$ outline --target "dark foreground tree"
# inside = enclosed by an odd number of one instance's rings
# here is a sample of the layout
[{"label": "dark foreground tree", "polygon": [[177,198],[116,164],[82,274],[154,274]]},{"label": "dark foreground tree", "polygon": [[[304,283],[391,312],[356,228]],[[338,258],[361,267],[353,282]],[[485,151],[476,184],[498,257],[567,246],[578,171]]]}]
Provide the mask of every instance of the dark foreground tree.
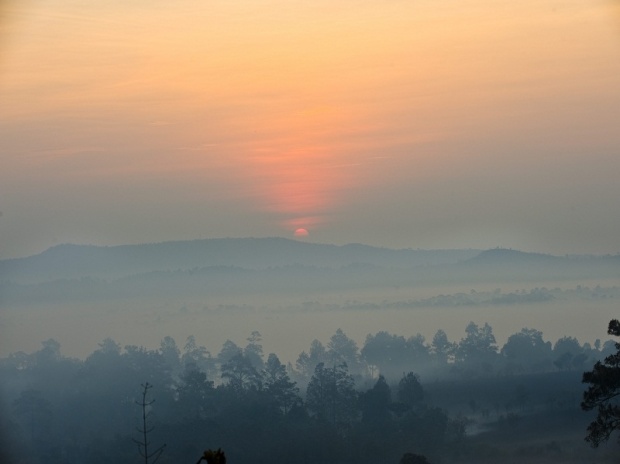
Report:
[{"label": "dark foreground tree", "polygon": [[44,399],[40,391],[34,390],[21,391],[20,397],[13,401],[13,408],[15,413],[23,418],[25,427],[33,445],[40,443],[50,433],[52,413],[50,403]]},{"label": "dark foreground tree", "polygon": [[397,396],[399,402],[405,405],[409,408],[413,408],[420,405],[424,398],[424,390],[420,383],[418,375],[412,372],[409,372],[401,379],[398,385]]},{"label": "dark foreground tree", "polygon": [[359,397],[362,414],[362,420],[365,424],[379,428],[384,429],[386,424],[390,419],[391,390],[384,377],[380,375],[373,388],[362,394]]},{"label": "dark foreground tree", "polygon": [[291,381],[285,367],[274,353],[270,353],[263,372],[264,383],[264,387],[267,393],[285,416],[289,412],[294,405],[301,401],[298,394],[299,390],[296,385],[296,382]]},{"label": "dark foreground tree", "polygon": [[326,421],[338,426],[347,426],[355,420],[357,415],[357,395],[353,378],[348,371],[348,367],[346,363],[331,367],[325,367],[324,363],[320,363],[316,366],[314,374],[308,385],[306,395],[306,403],[309,410],[313,412],[320,421]]},{"label": "dark foreground tree", "polygon": [[202,461],[206,461],[209,464],[226,464],[226,460],[225,453],[219,447],[218,450],[214,451],[210,449],[206,450],[196,464],[200,464]]},{"label": "dark foreground tree", "polygon": [[166,445],[164,444],[153,451],[149,451],[149,447],[150,443],[148,437],[153,428],[148,426],[149,407],[154,403],[154,400],[147,400],[148,390],[153,387],[147,382],[142,385],[143,389],[141,402],[136,401],[136,404],[141,407],[142,417],[142,428],[136,428],[142,437],[138,440],[134,439],[134,442],[138,445],[139,453],[144,460],[144,464],[155,464],[163,452]]},{"label": "dark foreground tree", "polygon": [[260,372],[252,365],[252,361],[241,352],[233,357],[221,366],[221,377],[227,380],[229,386],[238,394],[252,390],[260,390],[262,387],[262,380]]},{"label": "dark foreground tree", "polygon": [[[603,362],[599,361],[595,364],[592,370],[584,373],[582,381],[590,385],[584,393],[581,405],[582,409],[587,411],[597,409],[598,414],[595,420],[588,426],[585,440],[595,447],[609,439],[612,433],[620,428],[620,343],[615,343],[616,352],[606,357]],[[608,333],[615,336],[620,336],[620,322],[614,319],[609,322]]]}]

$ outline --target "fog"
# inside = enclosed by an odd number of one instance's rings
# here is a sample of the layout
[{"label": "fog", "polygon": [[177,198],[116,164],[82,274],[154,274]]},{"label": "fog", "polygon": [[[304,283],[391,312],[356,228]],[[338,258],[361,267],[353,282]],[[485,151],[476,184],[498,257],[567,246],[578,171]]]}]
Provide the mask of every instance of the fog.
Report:
[{"label": "fog", "polygon": [[[114,247],[61,245],[29,257],[0,261],[0,436],[3,462],[18,463],[136,462],[144,451],[136,443],[138,430],[150,430],[149,443],[166,445],[159,463],[195,462],[207,448],[223,448],[231,462],[245,464],[266,461],[344,463],[376,462],[373,452],[381,452],[383,462],[397,462],[409,452],[431,463],[530,462],[550,463],[615,462],[617,451],[612,441],[593,449],[584,440],[595,413],[582,411],[583,374],[618,349],[607,332],[608,322],[616,318],[620,291],[620,255],[552,255],[500,248],[435,250],[377,248],[359,244],[339,246],[278,238],[250,238],[181,241]],[[141,423],[140,396],[149,382],[148,424]]]},{"label": "fog", "polygon": [[524,327],[539,329],[551,341],[569,334],[588,344],[605,337],[607,322],[615,316],[620,290],[618,256],[587,256],[559,257],[507,250],[395,250],[354,245],[340,246],[314,244],[282,239],[218,239],[118,247],[61,246],[28,258],[0,261],[2,340],[0,354],[36,350],[41,341],[51,337],[60,342],[66,355],[84,358],[105,338],[113,338],[122,345],[132,343],[155,349],[162,338],[169,335],[180,341],[191,335],[213,353],[228,339],[239,342],[255,329],[263,335],[267,351],[296,354],[307,348],[313,339],[326,340],[340,327],[360,345],[368,334],[383,330],[402,335],[420,334],[429,339],[441,328],[454,340],[460,340],[469,321],[492,324],[499,343]]},{"label": "fog", "polygon": [[[135,462],[144,452],[135,433],[148,429],[148,443],[166,444],[160,462],[193,462],[208,448],[223,448],[231,462],[244,464],[272,458],[289,462],[376,462],[366,447],[381,451],[384,462],[397,462],[408,453],[432,463],[517,462],[615,462],[615,449],[605,444],[594,450],[583,440],[594,414],[581,410],[582,374],[617,349],[607,332],[608,322],[618,316],[620,261],[618,255],[583,255],[557,256],[506,249],[423,250],[378,248],[357,244],[338,246],[277,238],[248,238],[183,241],[112,247],[62,245],[30,257],[0,261],[0,401],[3,460],[24,463]],[[148,406],[148,423],[141,422],[140,402],[158,400]]]},{"label": "fog", "polygon": [[[366,298],[352,293],[348,295],[315,295],[313,299],[277,298],[268,299],[255,298],[199,299],[185,298],[161,300],[148,298],[94,303],[60,303],[5,309],[0,317],[2,324],[1,356],[20,350],[28,352],[38,349],[41,341],[51,337],[59,341],[66,355],[83,358],[92,352],[104,338],[111,337],[122,345],[135,344],[156,349],[163,337],[171,336],[177,340],[184,340],[191,334],[212,353],[216,353],[227,338],[241,344],[254,329],[263,334],[265,351],[290,354],[283,357],[283,361],[291,361],[315,339],[326,341],[340,327],[361,346],[367,334],[383,330],[406,336],[420,333],[429,341],[438,329],[443,329],[453,341],[463,337],[465,328],[470,321],[492,324],[498,343],[503,344],[510,335],[525,327],[534,328],[543,332],[547,340],[555,341],[568,334],[592,345],[596,339],[606,339],[607,322],[618,316],[618,296],[600,301],[571,301],[468,307],[440,307],[361,309],[333,309],[350,301],[381,302],[385,298]],[[401,290],[392,290],[392,296],[430,295],[434,292],[447,293],[457,288]]]}]

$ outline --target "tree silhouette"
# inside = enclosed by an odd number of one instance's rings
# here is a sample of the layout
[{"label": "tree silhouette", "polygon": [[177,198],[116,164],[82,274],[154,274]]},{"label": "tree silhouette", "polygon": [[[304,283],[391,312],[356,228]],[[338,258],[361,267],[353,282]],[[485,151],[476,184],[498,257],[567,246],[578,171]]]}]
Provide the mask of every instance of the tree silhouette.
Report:
[{"label": "tree silhouette", "polygon": [[362,421],[367,424],[376,425],[379,427],[384,427],[386,422],[390,419],[389,407],[391,403],[391,390],[384,377],[380,375],[373,388],[360,395],[360,404],[362,412]]},{"label": "tree silhouette", "polygon": [[282,365],[278,357],[274,353],[270,353],[263,372],[265,390],[275,402],[283,413],[287,414],[290,410],[300,399],[298,395],[299,390],[296,386],[296,382],[292,381],[286,371],[286,367]]},{"label": "tree silhouette", "polygon": [[264,363],[263,360],[263,349],[261,344],[262,338],[261,334],[257,331],[253,331],[248,339],[247,337],[248,344],[243,351],[244,356],[247,358],[256,369],[261,369]]},{"label": "tree silhouette", "polygon": [[251,360],[241,353],[235,356],[221,366],[221,378],[226,379],[231,388],[238,393],[251,390],[260,390],[262,386],[262,381],[260,373],[253,367]]},{"label": "tree silhouette", "polygon": [[457,348],[457,344],[450,342],[445,331],[439,329],[434,336],[431,345],[431,349],[432,355],[437,363],[442,366],[453,360],[454,355]]},{"label": "tree silhouette", "polygon": [[329,342],[327,345],[327,357],[330,363],[335,365],[338,364],[346,363],[350,370],[357,373],[361,370],[361,365],[360,361],[359,350],[355,341],[351,339],[344,333],[342,329],[338,328],[335,334],[331,337]]},{"label": "tree silhouette", "polygon": [[178,404],[181,411],[186,417],[204,418],[214,411],[213,397],[215,392],[213,382],[207,379],[207,374],[192,364],[188,366],[181,375],[177,386]]},{"label": "tree silhouette", "polygon": [[236,344],[230,340],[226,340],[223,345],[218,355],[217,356],[217,360],[221,366],[226,363],[236,356],[243,354],[243,350]]},{"label": "tree silhouette", "polygon": [[216,361],[208,350],[204,346],[200,346],[197,344],[194,335],[189,335],[186,340],[181,358],[181,362],[185,369],[191,368],[192,369],[202,369],[209,377],[213,377],[217,375]]},{"label": "tree silhouette", "polygon": [[418,406],[424,400],[424,391],[419,379],[419,375],[409,372],[403,376],[398,385],[397,396],[398,400],[410,408]]},{"label": "tree silhouette", "polygon": [[154,428],[148,426],[149,408],[156,400],[147,401],[148,390],[153,387],[147,382],[142,385],[143,389],[141,402],[137,401],[135,402],[142,408],[142,428],[137,427],[137,431],[142,435],[141,440],[133,440],[138,446],[139,453],[144,459],[144,464],[149,464],[149,460],[152,458],[151,464],[155,464],[162,454],[166,445],[165,444],[150,453],[148,449],[150,443],[148,439],[148,435]]},{"label": "tree silhouette", "polygon": [[323,363],[319,363],[315,368],[315,372],[307,388],[306,397],[306,403],[309,409],[315,413],[320,420],[330,422],[334,425],[345,425],[351,422],[357,416],[357,393],[355,389],[353,377],[349,374],[346,362],[328,369]]},{"label": "tree silhouette", "polygon": [[308,354],[304,351],[300,354],[296,362],[296,367],[301,376],[306,383],[311,378],[317,365],[321,363],[325,363],[328,359],[326,350],[322,343],[315,338],[312,342]]},{"label": "tree silhouette", "polygon": [[470,374],[481,373],[490,373],[493,369],[493,365],[497,357],[497,343],[492,331],[492,328],[487,322],[481,327],[471,321],[466,328],[466,337],[460,340],[455,353],[455,360],[469,371]]},{"label": "tree silhouette", "polygon": [[[583,374],[582,381],[590,385],[583,395],[582,409],[587,411],[597,409],[598,414],[595,420],[589,424],[585,440],[595,447],[609,439],[612,433],[620,428],[620,406],[618,400],[620,396],[620,343],[615,343],[616,352],[606,357],[603,362],[599,361],[595,364],[592,370]],[[620,322],[615,319],[609,322],[608,333],[615,336],[620,336]]]},{"label": "tree silhouette", "polygon": [[225,453],[219,448],[215,451],[209,449],[205,451],[196,464],[198,464],[204,460],[209,464],[226,464],[226,460]]},{"label": "tree silhouette", "polygon": [[179,373],[181,369],[181,354],[180,350],[177,345],[175,339],[169,336],[165,336],[160,343],[160,352],[165,362],[174,375]]},{"label": "tree silhouette", "polygon": [[380,331],[374,335],[368,334],[361,352],[363,358],[371,367],[371,372],[376,367],[382,375],[390,377],[397,375],[402,372],[402,368],[406,363],[406,352],[407,342],[405,337],[391,334],[385,331]]},{"label": "tree silhouette", "polygon": [[13,411],[19,415],[23,416],[26,422],[30,437],[33,443],[44,436],[46,431],[50,429],[50,421],[52,416],[50,404],[42,395],[40,391],[36,390],[27,390],[21,392],[19,397],[13,401]]},{"label": "tree silhouette", "polygon": [[542,332],[534,329],[524,328],[521,331],[510,336],[501,350],[501,355],[505,358],[507,370],[511,373],[533,371],[543,371],[550,368],[552,352],[551,342],[544,342]]}]

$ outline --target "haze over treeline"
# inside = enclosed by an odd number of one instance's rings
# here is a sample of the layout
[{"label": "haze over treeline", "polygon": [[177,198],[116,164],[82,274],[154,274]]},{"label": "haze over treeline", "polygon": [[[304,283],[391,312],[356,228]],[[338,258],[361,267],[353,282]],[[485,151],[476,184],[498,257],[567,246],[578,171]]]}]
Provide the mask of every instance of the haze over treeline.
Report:
[{"label": "haze over treeline", "polygon": [[[458,337],[469,320],[492,322],[502,342],[525,323],[538,326],[555,339],[569,332],[591,342],[600,337],[600,329],[614,312],[619,294],[620,256],[556,256],[505,249],[479,250],[394,250],[355,244],[340,246],[301,242],[280,238],[203,240],[111,247],[60,245],[35,256],[0,261],[0,305],[4,327],[0,353],[35,349],[40,340],[55,335],[69,353],[82,357],[93,350],[101,332],[127,343],[131,339],[150,347],[165,335],[186,338],[189,327],[202,326],[202,334],[196,334],[200,341],[222,343],[225,332],[232,339],[256,328],[275,344],[270,349],[291,351],[310,341],[302,328],[313,327],[317,338],[340,325],[359,342],[380,323],[383,329],[400,332],[401,327],[412,327],[429,337],[441,326],[453,337]],[[553,323],[561,315],[561,324]]]},{"label": "haze over treeline", "polygon": [[496,342],[491,325],[469,322],[460,340],[450,340],[442,329],[427,341],[419,334],[396,335],[383,331],[369,334],[360,346],[339,328],[328,340],[315,340],[290,363],[281,363],[280,357],[291,357],[291,353],[265,353],[261,334],[254,330],[241,344],[228,340],[214,352],[199,344],[193,335],[180,342],[166,335],[155,350],[129,344],[123,347],[109,337],[100,341],[96,350],[82,360],[62,355],[62,346],[54,339],[43,340],[40,349],[32,353],[14,352],[0,360],[2,455],[11,462],[53,463],[76,462],[135,462],[139,453],[135,441],[142,427],[140,401],[144,386],[152,386],[149,392],[149,441],[154,447],[166,443],[161,462],[191,462],[206,448],[224,447],[230,460],[241,464],[269,460],[293,462],[376,462],[378,452],[383,462],[397,462],[402,453],[411,452],[427,456],[433,463],[450,462],[576,462],[596,458],[598,462],[612,462],[616,453],[603,447],[596,453],[581,440],[592,417],[580,411],[581,372],[617,349],[613,340],[582,344],[570,335],[551,343],[539,330],[525,328],[511,335],[502,347]]},{"label": "haze over treeline", "polygon": [[242,464],[274,458],[291,462],[375,462],[379,451],[383,462],[396,462],[407,451],[427,456],[433,462],[568,462],[594,458],[599,462],[612,462],[607,448],[592,452],[581,439],[592,416],[578,409],[582,391],[581,373],[615,349],[604,333],[607,322],[616,315],[620,296],[620,260],[618,256],[557,256],[506,249],[476,250],[393,250],[356,244],[337,246],[270,238],[204,240],[110,247],[62,245],[30,257],[0,261],[2,437],[8,459],[26,462],[131,462],[136,459],[135,432],[141,412],[135,403],[147,382],[155,403],[149,408],[153,441],[167,444],[161,463],[196,460],[205,447],[225,447],[230,459]]}]

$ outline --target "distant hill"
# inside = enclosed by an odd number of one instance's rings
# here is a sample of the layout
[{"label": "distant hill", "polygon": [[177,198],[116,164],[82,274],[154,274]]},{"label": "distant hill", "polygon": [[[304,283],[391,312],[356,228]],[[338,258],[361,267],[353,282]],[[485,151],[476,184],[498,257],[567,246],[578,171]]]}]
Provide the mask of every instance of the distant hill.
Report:
[{"label": "distant hill", "polygon": [[486,275],[498,274],[510,279],[520,279],[527,277],[545,280],[562,280],[572,278],[620,278],[620,255],[592,256],[564,256],[560,257],[546,254],[524,252],[516,250],[499,248],[484,251],[469,259],[458,264],[461,269]]},{"label": "distant hill", "polygon": [[298,292],[314,294],[344,290],[351,291],[385,288],[514,283],[521,282],[538,287],[550,282],[568,281],[587,282],[597,279],[606,281],[620,278],[620,256],[556,256],[503,249],[481,250],[397,250],[354,244],[339,246],[302,242],[281,238],[248,238],[244,239],[216,239],[105,247],[73,245],[59,245],[32,257],[0,261],[0,306],[32,303],[100,300],[120,298],[190,296],[259,294],[284,295]]},{"label": "distant hill", "polygon": [[512,264],[556,264],[565,261],[566,257],[559,257],[546,254],[525,252],[511,249],[496,248],[483,251],[475,256],[469,259],[470,263],[482,264],[486,265],[491,264],[497,264],[501,265]]},{"label": "distant hill", "polygon": [[337,268],[354,264],[370,264],[383,267],[408,269],[414,267],[453,263],[468,259],[478,254],[481,250],[417,250],[407,249],[397,250],[354,244],[340,246],[303,242],[276,237],[270,238],[230,238],[164,242],[160,243],[103,247],[65,244],[56,246],[36,255],[18,259],[0,260],[0,280],[10,280],[15,282],[30,283],[66,278],[94,277],[112,279],[134,274],[158,271],[171,271],[220,266],[233,266],[248,269],[266,269],[291,265],[297,265]]}]

